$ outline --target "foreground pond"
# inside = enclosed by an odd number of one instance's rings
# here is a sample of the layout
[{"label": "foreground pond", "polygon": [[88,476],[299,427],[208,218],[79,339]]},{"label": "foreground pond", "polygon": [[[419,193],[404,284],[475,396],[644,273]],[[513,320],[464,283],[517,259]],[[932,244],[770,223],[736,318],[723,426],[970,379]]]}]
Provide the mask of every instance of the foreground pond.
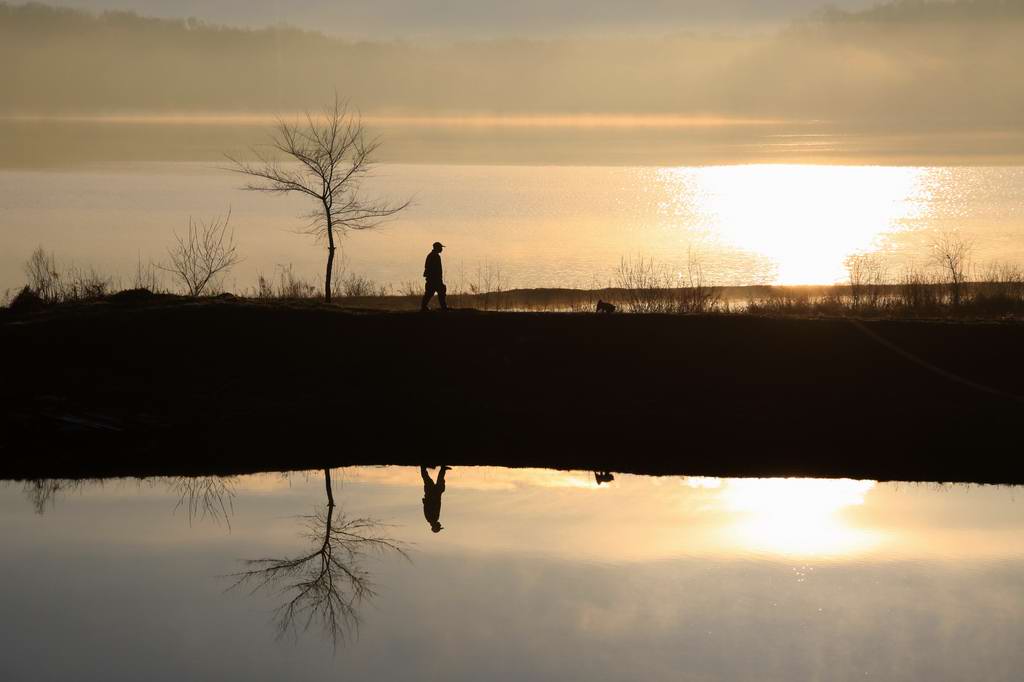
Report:
[{"label": "foreground pond", "polygon": [[441,469],[391,467],[258,475],[230,478],[14,482],[0,483],[0,613],[0,680],[78,679],[524,679],[905,680],[1016,680],[1024,663],[1024,525],[1019,488],[880,483],[851,480],[658,478],[574,472],[464,468],[448,470],[443,494],[437,483]]}]

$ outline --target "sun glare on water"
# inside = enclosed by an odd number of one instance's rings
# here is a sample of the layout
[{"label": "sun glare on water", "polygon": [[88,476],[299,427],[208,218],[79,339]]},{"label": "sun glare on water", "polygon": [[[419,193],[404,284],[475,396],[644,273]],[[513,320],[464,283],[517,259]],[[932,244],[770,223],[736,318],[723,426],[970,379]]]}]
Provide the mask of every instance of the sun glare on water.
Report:
[{"label": "sun glare on water", "polygon": [[856,527],[842,513],[849,508],[863,505],[865,497],[876,485],[874,481],[793,479],[739,479],[730,481],[722,488],[720,499],[724,509],[734,515],[734,523],[723,529],[732,542],[752,552],[791,555],[805,557],[831,557],[858,553],[876,546],[881,540],[878,532]]},{"label": "sun glare on water", "polygon": [[838,283],[846,278],[844,261],[852,254],[883,248],[885,235],[904,228],[922,212],[918,194],[924,169],[908,168],[805,165],[743,165],[714,167],[662,169],[662,179],[670,188],[676,184],[696,204],[693,209],[702,233],[707,235],[709,246],[738,249],[767,259],[775,268],[775,284]]}]

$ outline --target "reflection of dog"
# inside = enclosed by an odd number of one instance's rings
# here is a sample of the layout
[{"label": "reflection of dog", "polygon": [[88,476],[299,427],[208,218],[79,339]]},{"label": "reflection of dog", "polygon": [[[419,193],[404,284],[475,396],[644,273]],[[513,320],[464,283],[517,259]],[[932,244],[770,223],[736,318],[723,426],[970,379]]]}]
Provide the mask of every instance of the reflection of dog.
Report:
[{"label": "reflection of dog", "polygon": [[607,313],[609,314],[615,312],[616,306],[610,303],[599,300],[596,307],[596,311],[599,313]]}]

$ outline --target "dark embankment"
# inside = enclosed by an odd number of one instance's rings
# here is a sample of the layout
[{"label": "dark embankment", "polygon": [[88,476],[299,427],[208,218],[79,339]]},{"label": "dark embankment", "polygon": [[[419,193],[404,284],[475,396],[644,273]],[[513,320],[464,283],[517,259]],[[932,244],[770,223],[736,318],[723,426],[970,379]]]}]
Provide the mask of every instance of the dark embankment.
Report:
[{"label": "dark embankment", "polygon": [[3,374],[0,478],[222,473],[362,464],[483,464],[712,475],[794,475],[991,482],[1024,482],[1020,441],[1024,403],[1010,396],[1024,393],[1024,325],[773,319],[751,316],[672,316],[482,313],[371,313],[318,306],[168,299],[70,306],[0,321]]}]

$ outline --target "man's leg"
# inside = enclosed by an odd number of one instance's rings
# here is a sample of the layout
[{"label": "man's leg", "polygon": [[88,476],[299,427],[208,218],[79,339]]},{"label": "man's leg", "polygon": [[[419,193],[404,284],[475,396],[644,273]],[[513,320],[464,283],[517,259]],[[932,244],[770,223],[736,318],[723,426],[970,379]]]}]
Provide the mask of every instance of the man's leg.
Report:
[{"label": "man's leg", "polygon": [[435,292],[434,288],[429,282],[425,286],[425,293],[422,300],[421,305],[421,311],[427,311],[430,300]]},{"label": "man's leg", "polygon": [[446,310],[448,309],[446,302],[446,286],[442,283],[437,286],[437,292],[440,305],[441,309]]}]

